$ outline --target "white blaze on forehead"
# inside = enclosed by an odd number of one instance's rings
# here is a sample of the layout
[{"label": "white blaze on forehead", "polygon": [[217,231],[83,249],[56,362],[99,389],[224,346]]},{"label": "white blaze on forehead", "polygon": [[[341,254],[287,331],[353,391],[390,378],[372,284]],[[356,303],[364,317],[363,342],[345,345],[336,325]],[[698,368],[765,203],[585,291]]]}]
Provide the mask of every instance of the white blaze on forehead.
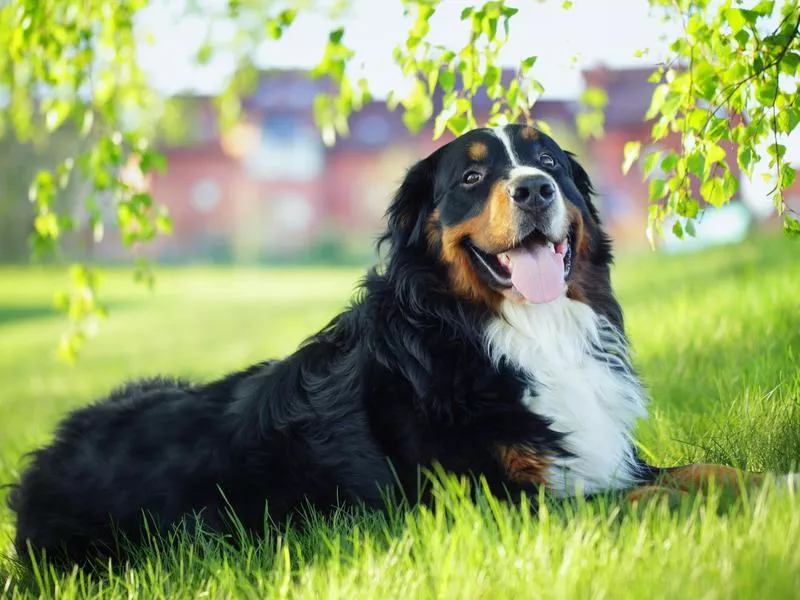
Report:
[{"label": "white blaze on forehead", "polygon": [[534,166],[522,164],[514,148],[513,142],[505,126],[503,127],[496,127],[491,129],[492,133],[502,142],[511,163],[512,167],[509,173],[510,180],[520,177],[536,175],[541,175],[547,177],[553,184],[558,189],[555,181],[549,173]]},{"label": "white blaze on forehead", "polygon": [[519,167],[520,165],[519,159],[514,150],[512,141],[506,130],[506,125],[501,127],[496,127],[491,129],[492,133],[503,143],[510,160],[513,167]]},{"label": "white blaze on forehead", "polygon": [[513,167],[509,173],[509,179],[513,181],[518,178],[529,176],[533,176],[540,175],[546,177],[558,191],[558,187],[555,181],[551,175],[545,171],[531,166],[518,165]]}]

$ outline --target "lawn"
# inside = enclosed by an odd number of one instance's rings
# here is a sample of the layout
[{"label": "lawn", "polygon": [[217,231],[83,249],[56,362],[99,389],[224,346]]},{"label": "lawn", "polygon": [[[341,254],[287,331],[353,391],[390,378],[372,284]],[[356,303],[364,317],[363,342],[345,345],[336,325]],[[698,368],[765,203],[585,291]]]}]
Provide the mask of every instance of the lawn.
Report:
[{"label": "lawn", "polygon": [[[635,513],[611,497],[588,503],[542,501],[538,514],[480,495],[472,502],[456,482],[444,481],[436,507],[384,515],[343,513],[325,521],[315,518],[309,534],[287,529],[283,535],[233,549],[211,538],[166,542],[162,551],[148,550],[126,569],[103,574],[37,572],[22,574],[11,561],[13,525],[0,491],[0,596],[131,597],[487,598],[510,597],[702,598],[795,597],[800,589],[800,496],[770,488],[732,506],[712,494],[674,510],[656,502]],[[615,284],[624,307],[637,365],[652,394],[651,417],[637,429],[643,454],[657,464],[680,464],[692,461],[720,462],[754,470],[787,471],[800,464],[800,245],[778,238],[762,238],[689,256],[622,256],[615,272]],[[161,269],[155,295],[131,284],[125,272],[108,272],[105,287],[112,315],[75,367],[54,362],[54,345],[64,322],[49,308],[59,272],[0,268],[0,484],[15,480],[23,463],[22,454],[47,441],[54,424],[68,409],[85,403],[126,377],[168,372],[206,379],[267,357],[284,354],[342,308],[361,274],[355,270]]]}]

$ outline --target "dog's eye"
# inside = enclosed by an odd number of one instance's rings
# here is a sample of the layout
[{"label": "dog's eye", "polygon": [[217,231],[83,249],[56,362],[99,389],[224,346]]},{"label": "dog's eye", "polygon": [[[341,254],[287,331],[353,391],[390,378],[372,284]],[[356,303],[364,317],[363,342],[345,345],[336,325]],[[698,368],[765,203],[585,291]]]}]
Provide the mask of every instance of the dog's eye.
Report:
[{"label": "dog's eye", "polygon": [[553,168],[556,166],[556,162],[554,158],[548,154],[544,153],[539,156],[539,161],[542,166],[546,168]]},{"label": "dog's eye", "polygon": [[462,182],[467,185],[474,185],[478,183],[483,179],[483,175],[479,172],[475,171],[467,171],[463,177]]}]

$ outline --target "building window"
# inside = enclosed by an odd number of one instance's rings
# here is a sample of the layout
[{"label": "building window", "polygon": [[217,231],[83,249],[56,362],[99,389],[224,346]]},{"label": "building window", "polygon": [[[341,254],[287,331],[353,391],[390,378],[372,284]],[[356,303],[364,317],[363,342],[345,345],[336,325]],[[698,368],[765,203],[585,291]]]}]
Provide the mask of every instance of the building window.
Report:
[{"label": "building window", "polygon": [[282,116],[278,117],[268,117],[263,126],[264,135],[266,137],[278,140],[289,141],[304,135],[307,128],[304,120],[296,117],[288,116]]},{"label": "building window", "polygon": [[205,214],[212,212],[220,202],[221,196],[221,190],[219,185],[214,179],[208,178],[203,178],[196,181],[191,190],[190,202],[193,208],[200,213]]},{"label": "building window", "polygon": [[324,150],[321,139],[311,123],[302,118],[289,115],[267,117],[261,128],[261,139],[254,149],[244,157],[244,163],[247,173],[252,177],[264,180],[310,181],[319,175],[324,167]]},{"label": "building window", "polygon": [[358,122],[354,133],[357,140],[365,145],[374,146],[378,146],[385,145],[389,140],[391,131],[386,119],[377,115],[370,115],[365,117]]},{"label": "building window", "polygon": [[304,233],[309,230],[314,219],[315,210],[313,204],[307,196],[298,192],[284,192],[272,197],[274,219],[278,229],[287,233],[292,234]]}]

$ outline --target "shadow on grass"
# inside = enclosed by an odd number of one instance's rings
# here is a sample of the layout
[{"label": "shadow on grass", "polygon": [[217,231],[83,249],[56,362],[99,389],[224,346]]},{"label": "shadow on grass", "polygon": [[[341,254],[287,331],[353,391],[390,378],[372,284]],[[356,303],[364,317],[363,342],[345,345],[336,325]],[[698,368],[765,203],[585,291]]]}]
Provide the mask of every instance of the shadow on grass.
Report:
[{"label": "shadow on grass", "polygon": [[[55,308],[51,302],[47,303],[41,302],[33,302],[28,304],[22,305],[15,304],[9,305],[0,304],[0,325],[23,322],[24,321],[57,317],[62,318],[66,318],[63,313]],[[104,304],[111,310],[124,309],[137,303],[134,301],[123,301],[108,302]]]},{"label": "shadow on grass", "polygon": [[0,305],[0,325],[11,322],[17,322],[32,319],[55,316],[60,314],[51,304],[41,304],[31,303],[33,304],[6,306]]},{"label": "shadow on grass", "polygon": [[[163,585],[166,590],[176,584],[191,589],[204,588],[208,579],[224,578],[226,574],[219,572],[231,569],[230,575],[242,578],[236,584],[236,596],[255,597],[257,581],[277,587],[296,577],[299,569],[358,555],[366,547],[377,554],[388,551],[392,542],[403,535],[408,509],[391,508],[388,512],[348,505],[325,515],[312,508],[305,507],[296,517],[281,524],[268,524],[264,536],[248,532],[235,522],[230,533],[222,535],[192,526],[178,525],[165,535],[150,535],[145,541],[135,544],[124,541],[119,543],[123,559],[94,559],[80,566],[41,559],[34,562],[7,555],[0,564],[0,597],[16,594],[22,597],[55,597],[71,588],[77,588],[88,597],[112,595],[151,597],[162,596],[142,587]],[[139,588],[132,594],[129,585],[134,581]],[[125,576],[133,572],[139,573],[138,577]]]}]

